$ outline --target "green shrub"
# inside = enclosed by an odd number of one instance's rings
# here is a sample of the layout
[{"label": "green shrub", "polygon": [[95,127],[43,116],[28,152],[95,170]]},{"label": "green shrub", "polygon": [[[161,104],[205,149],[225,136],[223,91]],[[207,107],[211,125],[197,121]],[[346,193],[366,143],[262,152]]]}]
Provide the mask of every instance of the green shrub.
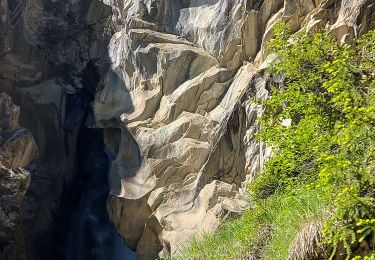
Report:
[{"label": "green shrub", "polygon": [[[252,254],[261,259],[287,259],[301,231],[312,223],[323,223],[322,233],[324,246],[332,258],[339,253],[345,253],[347,259],[375,259],[375,254],[369,251],[367,256],[356,256],[351,250],[364,240],[368,240],[375,235],[375,41],[375,30],[361,37],[353,46],[337,44],[326,30],[310,36],[303,32],[291,35],[285,25],[279,23],[275,28],[275,39],[270,42],[268,50],[277,54],[277,59],[267,73],[271,78],[270,99],[257,101],[263,104],[264,111],[260,120],[263,128],[257,137],[273,149],[272,155],[266,164],[264,172],[250,185],[249,190],[255,206],[240,217],[225,222],[215,234],[207,234],[195,240],[181,251],[180,259],[250,259]],[[287,119],[291,121],[291,125],[282,123]]]},{"label": "green shrub", "polygon": [[[268,69],[271,75],[284,78],[283,82],[275,83],[271,91],[271,98],[263,101],[264,113],[261,118],[262,128],[259,138],[273,148],[273,155],[266,165],[264,176],[255,181],[250,190],[255,198],[264,198],[265,190],[267,195],[277,192],[290,192],[301,187],[316,189],[329,194],[334,204],[323,230],[326,243],[333,246],[332,258],[339,246],[344,246],[348,259],[351,255],[351,246],[374,234],[375,202],[374,198],[375,192],[375,123],[375,32],[370,32],[359,40],[355,46],[341,45],[335,42],[328,32],[324,31],[310,36],[303,32],[291,37],[283,26],[279,24],[275,31],[276,39],[271,41],[270,48],[277,54],[278,60]],[[282,122],[286,119],[291,119],[291,126],[285,126]],[[270,193],[270,182],[272,188]]]}]

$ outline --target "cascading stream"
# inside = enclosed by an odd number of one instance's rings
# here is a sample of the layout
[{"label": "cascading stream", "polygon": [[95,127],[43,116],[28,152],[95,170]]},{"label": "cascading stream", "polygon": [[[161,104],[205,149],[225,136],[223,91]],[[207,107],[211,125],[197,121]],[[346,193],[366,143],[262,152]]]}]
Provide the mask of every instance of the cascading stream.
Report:
[{"label": "cascading stream", "polygon": [[118,235],[113,225],[110,223],[106,209],[106,201],[109,191],[108,178],[108,174],[110,163],[113,158],[111,154],[105,147],[103,140],[102,129],[90,129],[83,126],[79,135],[77,151],[77,173],[72,182],[72,185],[64,193],[57,225],[57,244],[56,257],[59,259],[74,260],[83,259],[117,259],[136,259],[135,253],[125,246],[123,239]]},{"label": "cascading stream", "polygon": [[[98,260],[107,259],[111,260],[128,259],[136,259],[135,253],[126,246],[123,239],[116,231],[109,219],[106,207],[106,201],[110,190],[108,173],[114,157],[104,144],[102,129],[89,128],[85,126],[89,113],[90,108],[89,104],[93,98],[96,87],[100,77],[94,64],[90,62],[82,75],[82,87],[66,95],[65,115],[61,127],[65,129],[65,138],[82,123],[79,129],[76,153],[76,171],[71,181],[64,186],[64,190],[60,202],[60,207],[55,226],[55,240],[53,244],[55,248],[52,253],[53,259],[76,260]],[[51,259],[49,255],[44,259]],[[67,152],[70,147],[66,147]]]},{"label": "cascading stream", "polygon": [[110,62],[107,47],[109,43],[111,31],[108,24],[112,15],[112,8],[100,0],[71,0],[61,1],[41,0],[36,3],[32,0],[0,0],[0,44],[0,92],[7,92],[20,107],[20,124],[29,130],[34,137],[39,153],[31,165],[21,165],[30,171],[31,181],[20,207],[20,220],[25,231],[25,250],[28,259],[48,260],[55,259],[77,260],[82,259],[135,259],[135,253],[128,248],[110,221],[107,213],[106,204],[109,191],[108,175],[113,156],[105,147],[102,130],[84,127],[88,118],[90,127],[94,127],[89,104],[94,98],[100,78],[105,76]]}]

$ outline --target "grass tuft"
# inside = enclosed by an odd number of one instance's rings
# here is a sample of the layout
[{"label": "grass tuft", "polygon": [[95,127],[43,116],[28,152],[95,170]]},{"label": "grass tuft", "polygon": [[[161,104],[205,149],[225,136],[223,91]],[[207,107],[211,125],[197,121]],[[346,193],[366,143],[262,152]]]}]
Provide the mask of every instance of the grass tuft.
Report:
[{"label": "grass tuft", "polygon": [[[257,204],[255,208],[247,211],[240,217],[229,220],[222,225],[216,233],[208,234],[199,239],[195,238],[189,245],[182,249],[176,259],[263,259],[282,260],[287,259],[291,252],[298,253],[292,250],[298,244],[303,244],[307,247],[311,244],[315,245],[318,235],[313,229],[319,225],[309,226],[313,223],[321,223],[324,217],[325,209],[324,197],[316,191],[310,190],[300,190],[293,194],[277,194],[266,200],[263,200]],[[310,249],[305,249],[310,253]],[[295,237],[299,237],[298,241]],[[306,241],[302,241],[305,237]]]}]

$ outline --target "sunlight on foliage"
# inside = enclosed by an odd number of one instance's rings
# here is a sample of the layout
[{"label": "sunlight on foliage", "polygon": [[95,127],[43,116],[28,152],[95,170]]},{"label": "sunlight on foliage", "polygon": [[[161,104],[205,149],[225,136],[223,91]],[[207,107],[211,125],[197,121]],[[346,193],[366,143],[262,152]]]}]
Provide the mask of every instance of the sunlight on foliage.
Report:
[{"label": "sunlight on foliage", "polygon": [[[291,41],[287,31],[281,24],[275,31],[276,39],[271,42],[270,46],[279,58],[269,69],[272,76],[281,75],[284,81],[272,85],[271,98],[263,101],[264,113],[261,119],[263,128],[258,137],[273,148],[273,155],[266,165],[265,174],[250,187],[253,196],[263,199],[265,189],[268,197],[274,192],[291,192],[298,187],[304,186],[330,194],[333,203],[329,218],[325,222],[323,233],[326,242],[333,247],[332,258],[340,245],[345,247],[347,258],[350,258],[352,245],[362,241],[367,237],[374,235],[375,204],[374,205],[375,183],[374,169],[375,163],[375,44],[375,33],[371,32],[360,39],[355,46],[337,44],[326,30],[310,36],[303,32],[293,36]],[[281,124],[283,119],[292,119],[291,127],[286,127]],[[271,192],[269,182],[273,183]]]},{"label": "sunlight on foliage", "polygon": [[[181,259],[236,259],[256,257],[263,259],[287,259],[292,243],[303,227],[312,223],[323,222],[322,243],[331,259],[340,254],[349,259],[374,259],[374,248],[370,248],[367,256],[359,256],[353,251],[363,240],[370,241],[375,235],[375,56],[375,31],[370,32],[359,39],[353,45],[339,44],[333,39],[328,31],[322,31],[310,36],[302,31],[294,35],[281,22],[274,29],[275,38],[268,45],[269,51],[276,54],[277,60],[268,68],[270,99],[255,101],[261,103],[264,110],[260,120],[262,128],[258,138],[272,148],[272,154],[265,166],[264,172],[249,187],[250,195],[256,206],[238,218],[226,222],[216,233],[205,235],[181,251]],[[282,124],[286,120],[291,120],[291,125]]]}]

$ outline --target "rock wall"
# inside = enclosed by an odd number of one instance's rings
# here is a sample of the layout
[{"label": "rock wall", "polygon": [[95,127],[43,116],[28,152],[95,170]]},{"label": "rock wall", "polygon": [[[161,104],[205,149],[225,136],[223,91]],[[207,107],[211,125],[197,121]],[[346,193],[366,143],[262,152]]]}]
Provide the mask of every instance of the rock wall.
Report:
[{"label": "rock wall", "polygon": [[[277,21],[284,20],[294,32],[306,27],[309,33],[327,26],[339,41],[351,43],[352,39],[375,27],[375,5],[373,0],[143,0],[101,0],[107,7],[97,0],[70,0],[65,2],[42,0],[0,0],[1,14],[0,28],[6,37],[0,38],[0,90],[11,94],[21,107],[21,122],[34,133],[40,152],[40,162],[34,170],[36,177],[30,188],[30,200],[37,198],[39,207],[30,210],[30,222],[37,216],[49,223],[53,222],[49,213],[58,200],[65,182],[69,180],[74,167],[77,126],[82,124],[82,112],[88,110],[90,114],[85,124],[90,127],[103,128],[105,144],[116,156],[111,167],[111,195],[106,203],[112,221],[129,246],[136,250],[140,259],[149,259],[178,253],[178,249],[193,236],[213,231],[226,216],[240,212],[248,207],[245,186],[260,170],[269,151],[253,137],[259,127],[256,118],[262,108],[247,101],[251,96],[267,97],[266,80],[261,77],[261,73],[268,63],[265,43],[272,38],[272,29]],[[100,81],[95,88],[84,86],[82,78]],[[82,88],[95,99],[90,104],[79,94]],[[33,231],[48,229],[48,225]]]},{"label": "rock wall", "polygon": [[114,9],[115,19],[121,20],[122,24],[118,26],[109,46],[112,69],[122,84],[113,84],[114,73],[105,83],[102,90],[98,92],[93,106],[97,125],[103,127],[118,128],[121,133],[116,136],[116,142],[110,136],[107,143],[116,143],[117,158],[112,165],[112,195],[108,202],[108,209],[119,232],[124,236],[127,243],[136,250],[141,259],[178,253],[178,248],[193,236],[214,230],[222,219],[231,212],[239,212],[247,206],[243,190],[244,184],[259,172],[268,153],[267,148],[252,138],[258,127],[256,118],[261,109],[245,100],[250,96],[266,97],[266,80],[260,77],[259,73],[267,64],[264,45],[272,36],[272,28],[277,21],[284,20],[294,32],[304,27],[311,32],[328,26],[339,41],[346,42],[374,27],[374,1],[321,1],[317,0],[291,1],[286,0],[244,1],[213,0],[167,1],[138,0],[121,2],[106,1]]},{"label": "rock wall", "polygon": [[20,110],[19,107],[13,104],[10,96],[4,93],[0,93],[0,255],[1,259],[26,259],[28,252],[26,247],[27,243],[23,225],[21,224],[20,215],[20,202],[29,184],[30,178],[30,173],[23,168],[38,157],[38,152],[36,144],[31,132],[26,129],[19,126],[18,122]]},{"label": "rock wall", "polygon": [[[39,159],[27,169],[31,174],[31,181],[21,205],[21,218],[31,238],[35,255],[48,255],[55,245],[54,232],[55,221],[63,191],[72,180],[77,167],[76,159],[77,141],[79,130],[82,125],[85,113],[90,114],[89,103],[96,90],[98,78],[108,70],[109,60],[106,48],[109,41],[111,28],[106,27],[105,23],[111,13],[111,8],[99,1],[83,0],[58,1],[42,0],[0,0],[0,93],[5,92],[12,96],[14,103],[20,106],[20,125],[30,130],[34,137],[39,151]],[[54,259],[51,255],[43,259]],[[30,255],[25,259],[33,259]]]}]

